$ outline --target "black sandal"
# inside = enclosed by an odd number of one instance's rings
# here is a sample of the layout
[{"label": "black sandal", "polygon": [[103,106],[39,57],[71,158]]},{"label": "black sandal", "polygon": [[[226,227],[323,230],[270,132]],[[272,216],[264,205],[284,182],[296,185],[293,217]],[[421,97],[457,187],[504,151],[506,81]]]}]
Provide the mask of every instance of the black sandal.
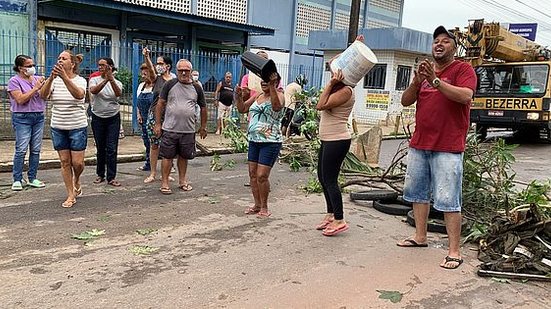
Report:
[{"label": "black sandal", "polygon": [[[440,265],[440,267],[447,269],[456,269],[463,263],[463,259],[461,258],[456,258],[448,256],[446,256],[444,265]],[[446,267],[445,264],[452,262],[457,263],[457,265],[456,266]]]},{"label": "black sandal", "polygon": [[105,181],[105,178],[101,177],[98,176],[93,182],[95,184],[99,184]]}]

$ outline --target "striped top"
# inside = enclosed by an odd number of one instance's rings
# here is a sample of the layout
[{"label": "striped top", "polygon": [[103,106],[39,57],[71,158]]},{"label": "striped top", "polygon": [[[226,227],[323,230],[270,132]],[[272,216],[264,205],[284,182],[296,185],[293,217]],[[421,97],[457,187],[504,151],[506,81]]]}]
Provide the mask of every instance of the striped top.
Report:
[{"label": "striped top", "polygon": [[[52,91],[50,96],[48,102],[52,104],[51,127],[54,128],[64,130],[80,129],[88,126],[86,111],[85,99],[75,99],[71,94],[63,81],[60,77],[56,77],[53,82],[52,87]],[[83,77],[77,75],[71,81],[78,87],[86,91],[87,83]]]}]

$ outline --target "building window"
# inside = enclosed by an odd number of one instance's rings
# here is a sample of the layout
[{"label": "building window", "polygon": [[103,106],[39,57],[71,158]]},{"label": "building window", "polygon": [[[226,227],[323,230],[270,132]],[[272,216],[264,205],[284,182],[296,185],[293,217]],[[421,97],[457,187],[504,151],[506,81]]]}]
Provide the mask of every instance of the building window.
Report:
[{"label": "building window", "polygon": [[364,82],[364,88],[373,89],[384,89],[385,85],[386,75],[386,69],[387,65],[385,64],[376,64],[366,76],[365,75]]},{"label": "building window", "polygon": [[397,71],[396,81],[396,85],[395,89],[398,90],[405,90],[408,86],[410,82],[411,72],[411,67],[407,66],[403,66],[399,65]]}]

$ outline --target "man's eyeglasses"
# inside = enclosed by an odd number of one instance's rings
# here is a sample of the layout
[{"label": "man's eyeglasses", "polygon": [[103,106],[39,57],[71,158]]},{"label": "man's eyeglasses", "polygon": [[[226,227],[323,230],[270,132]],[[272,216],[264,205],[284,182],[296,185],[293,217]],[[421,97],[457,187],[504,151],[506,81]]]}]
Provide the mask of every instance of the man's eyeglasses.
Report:
[{"label": "man's eyeglasses", "polygon": [[185,70],[177,70],[178,73],[191,72],[191,70],[183,69]]}]

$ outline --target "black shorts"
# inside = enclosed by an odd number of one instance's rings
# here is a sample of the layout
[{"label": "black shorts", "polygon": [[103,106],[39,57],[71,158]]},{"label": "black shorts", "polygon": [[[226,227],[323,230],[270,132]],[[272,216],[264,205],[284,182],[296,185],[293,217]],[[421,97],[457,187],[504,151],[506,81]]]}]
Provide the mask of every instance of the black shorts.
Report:
[{"label": "black shorts", "polygon": [[282,126],[284,127],[288,127],[292,119],[294,112],[294,110],[286,107],[285,114],[282,120]]},{"label": "black shorts", "polygon": [[195,137],[195,133],[180,133],[164,131],[161,137],[159,154],[162,158],[169,159],[173,159],[178,156],[182,157],[184,159],[192,159],[196,156]]}]

